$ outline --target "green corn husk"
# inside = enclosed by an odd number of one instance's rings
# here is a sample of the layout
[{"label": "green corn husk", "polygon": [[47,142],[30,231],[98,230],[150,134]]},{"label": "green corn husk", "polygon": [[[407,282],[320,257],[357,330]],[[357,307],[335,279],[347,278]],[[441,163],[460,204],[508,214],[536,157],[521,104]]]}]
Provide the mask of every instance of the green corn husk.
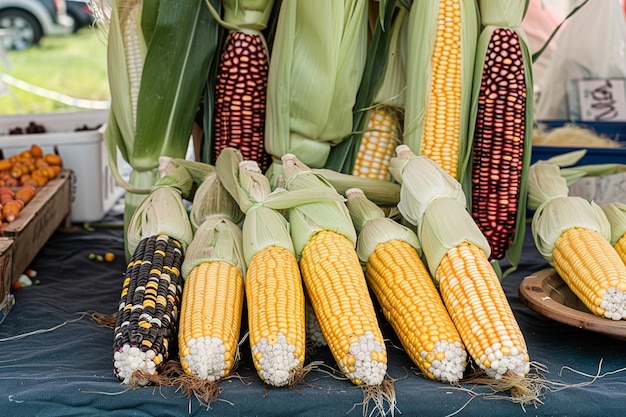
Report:
[{"label": "green corn husk", "polygon": [[242,246],[242,232],[240,227],[231,221],[227,215],[216,214],[206,219],[196,230],[192,240],[189,244],[181,269],[183,279],[186,279],[192,270],[197,266],[205,262],[223,261],[231,263],[240,269],[245,280],[246,264],[244,258]]},{"label": "green corn husk", "polygon": [[244,251],[246,263],[249,263],[255,254],[262,249],[271,245],[278,245],[294,253],[293,243],[291,239],[289,224],[281,212],[292,204],[291,195],[284,189],[276,189],[272,191],[268,178],[261,171],[255,161],[245,161],[239,151],[233,148],[225,148],[216,161],[217,173],[225,188],[236,202],[245,216],[242,228],[245,242]]},{"label": "green corn husk", "polygon": [[365,194],[371,200],[382,207],[395,207],[398,203],[400,199],[400,188],[399,184],[389,181],[361,177],[343,173],[329,169],[321,168],[323,169],[312,169],[313,172],[322,176],[336,189],[338,193],[343,194],[350,188],[360,188]]},{"label": "green corn husk", "polygon": [[612,246],[615,246],[618,241],[626,234],[626,204],[619,202],[603,204],[601,207],[608,219],[611,229],[611,233],[610,242]]},{"label": "green corn husk", "polygon": [[353,222],[358,234],[357,241],[357,253],[362,263],[366,264],[371,255],[379,244],[390,241],[395,240],[406,242],[414,248],[420,257],[422,256],[422,248],[416,234],[409,228],[401,224],[386,216],[384,211],[372,201],[368,199],[363,190],[356,188],[349,188],[345,193],[347,200],[346,204]]},{"label": "green corn husk", "polygon": [[182,245],[183,254],[193,237],[193,233],[187,212],[183,202],[182,191],[191,187],[192,178],[184,168],[178,168],[162,177],[157,181],[152,190],[135,210],[126,230],[126,243],[127,257],[133,254],[140,241],[149,236],[164,234],[178,241]]},{"label": "green corn husk", "polygon": [[237,203],[231,196],[220,181],[216,169],[212,174],[208,176],[198,188],[195,194],[189,215],[191,224],[194,231],[198,229],[206,220],[217,215],[228,218],[232,223],[239,224],[244,218],[244,214]]},{"label": "green corn husk", "polygon": [[[382,102],[404,108],[406,48],[406,24],[408,12],[410,7],[394,0],[379,0],[378,10],[374,11],[370,6],[370,15],[375,15],[374,29],[369,44],[363,76],[357,93],[353,113],[353,133],[345,140],[331,148],[325,168],[348,174],[352,174],[362,135],[368,123],[368,110],[373,102]],[[375,94],[379,98],[373,98]]]},{"label": "green corn husk", "polygon": [[558,164],[563,158],[537,162],[530,166],[528,181],[528,207],[535,210],[532,220],[531,227],[534,241],[537,248],[540,253],[548,263],[553,264],[553,250],[557,240],[564,231],[574,227],[586,228],[597,232],[609,241],[611,234],[611,228],[608,220],[601,207],[594,202],[590,202],[581,197],[569,196],[569,190],[566,179],[560,175],[560,168]]},{"label": "green corn husk", "polygon": [[349,0],[342,2],[282,1],[270,62],[267,93],[267,105],[265,139],[266,149],[273,157],[274,161],[266,173],[273,184],[281,173],[280,158],[287,153],[293,153],[311,168],[322,168],[326,163],[331,147],[347,138],[352,130],[352,111],[362,75],[367,53],[367,0]]},{"label": "green corn husk", "polygon": [[331,230],[346,237],[356,245],[357,234],[345,203],[345,198],[337,192],[331,184],[322,176],[317,174],[304,164],[294,154],[286,154],[282,158],[287,190],[291,193],[299,191],[302,195],[302,199],[295,200],[289,211],[289,221],[292,226],[292,239],[298,260],[304,247],[314,234],[322,230]]},{"label": "green corn husk", "polygon": [[[157,176],[158,156],[184,157],[187,150],[195,115],[217,44],[217,25],[203,0],[179,2],[174,0],[149,1],[133,0],[111,0],[110,19],[104,27],[107,32],[109,79],[111,90],[111,108],[104,136],[112,174],[117,182],[126,190],[124,219],[126,228],[139,204],[151,190]],[[128,183],[117,170],[117,151],[132,168]],[[211,0],[218,10],[219,2]]]},{"label": "green corn husk", "polygon": [[406,221],[415,226],[428,268],[433,277],[437,278],[437,270],[442,259],[448,251],[465,241],[469,241],[482,249],[488,257],[490,253],[489,244],[466,208],[466,198],[460,183],[428,157],[415,155],[407,145],[400,145],[396,151],[397,155],[391,160],[390,171],[394,179],[401,184],[401,194],[398,209]]}]

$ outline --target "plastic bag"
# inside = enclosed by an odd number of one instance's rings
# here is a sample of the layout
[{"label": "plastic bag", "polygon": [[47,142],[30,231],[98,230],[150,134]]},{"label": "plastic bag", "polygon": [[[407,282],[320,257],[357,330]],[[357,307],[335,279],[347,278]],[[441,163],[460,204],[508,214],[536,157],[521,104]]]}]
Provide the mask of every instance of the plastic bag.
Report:
[{"label": "plastic bag", "polygon": [[[530,0],[528,8],[524,19],[522,23],[522,28],[526,34],[531,54],[534,54],[539,51],[546,43],[551,35],[557,27],[560,21],[544,3],[543,0]],[[551,58],[554,54],[556,42],[549,42],[546,48],[541,54],[540,58],[533,63],[533,73],[534,87],[538,94],[542,89],[546,75],[551,63]]]},{"label": "plastic bag", "polygon": [[579,111],[576,107],[576,102],[568,100],[568,93],[572,98],[576,93],[575,81],[583,79],[598,78],[626,78],[626,19],[619,0],[589,0],[589,2],[570,18],[562,28],[562,32],[556,41],[556,48],[552,55],[550,67],[546,74],[535,111],[535,120],[579,120]]}]

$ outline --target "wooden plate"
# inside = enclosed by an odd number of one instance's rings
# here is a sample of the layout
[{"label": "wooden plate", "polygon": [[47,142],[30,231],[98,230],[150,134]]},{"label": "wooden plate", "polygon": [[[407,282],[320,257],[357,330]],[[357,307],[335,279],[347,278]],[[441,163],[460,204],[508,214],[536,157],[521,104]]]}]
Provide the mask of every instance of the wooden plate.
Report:
[{"label": "wooden plate", "polygon": [[570,289],[553,268],[547,268],[524,278],[519,288],[519,295],[523,302],[530,308],[540,314],[561,323],[598,333],[626,341],[626,320],[614,320],[597,316],[590,312]]}]

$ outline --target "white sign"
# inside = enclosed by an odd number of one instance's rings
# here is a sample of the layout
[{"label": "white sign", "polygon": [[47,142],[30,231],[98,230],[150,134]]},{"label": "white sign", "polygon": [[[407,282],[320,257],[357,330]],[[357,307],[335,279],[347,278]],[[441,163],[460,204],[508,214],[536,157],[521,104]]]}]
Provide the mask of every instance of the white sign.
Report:
[{"label": "white sign", "polygon": [[577,81],[580,110],[580,121],[603,122],[622,122],[626,121],[626,83],[624,79],[586,79]]}]

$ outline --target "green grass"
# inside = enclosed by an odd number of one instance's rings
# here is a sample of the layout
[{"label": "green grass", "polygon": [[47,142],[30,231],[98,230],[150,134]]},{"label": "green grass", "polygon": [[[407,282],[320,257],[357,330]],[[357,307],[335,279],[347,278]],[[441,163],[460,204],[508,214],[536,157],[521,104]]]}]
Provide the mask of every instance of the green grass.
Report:
[{"label": "green grass", "polygon": [[[34,46],[24,51],[7,51],[10,67],[6,68],[0,60],[0,73],[4,73],[34,86],[77,99],[101,101],[109,101],[110,97],[107,74],[106,42],[102,34],[92,28],[83,28],[77,33],[69,36],[53,37],[44,37],[39,46]],[[85,110],[85,109],[67,105],[55,100],[23,90],[15,86],[10,86],[10,94],[0,96],[0,114],[27,114]]]}]

